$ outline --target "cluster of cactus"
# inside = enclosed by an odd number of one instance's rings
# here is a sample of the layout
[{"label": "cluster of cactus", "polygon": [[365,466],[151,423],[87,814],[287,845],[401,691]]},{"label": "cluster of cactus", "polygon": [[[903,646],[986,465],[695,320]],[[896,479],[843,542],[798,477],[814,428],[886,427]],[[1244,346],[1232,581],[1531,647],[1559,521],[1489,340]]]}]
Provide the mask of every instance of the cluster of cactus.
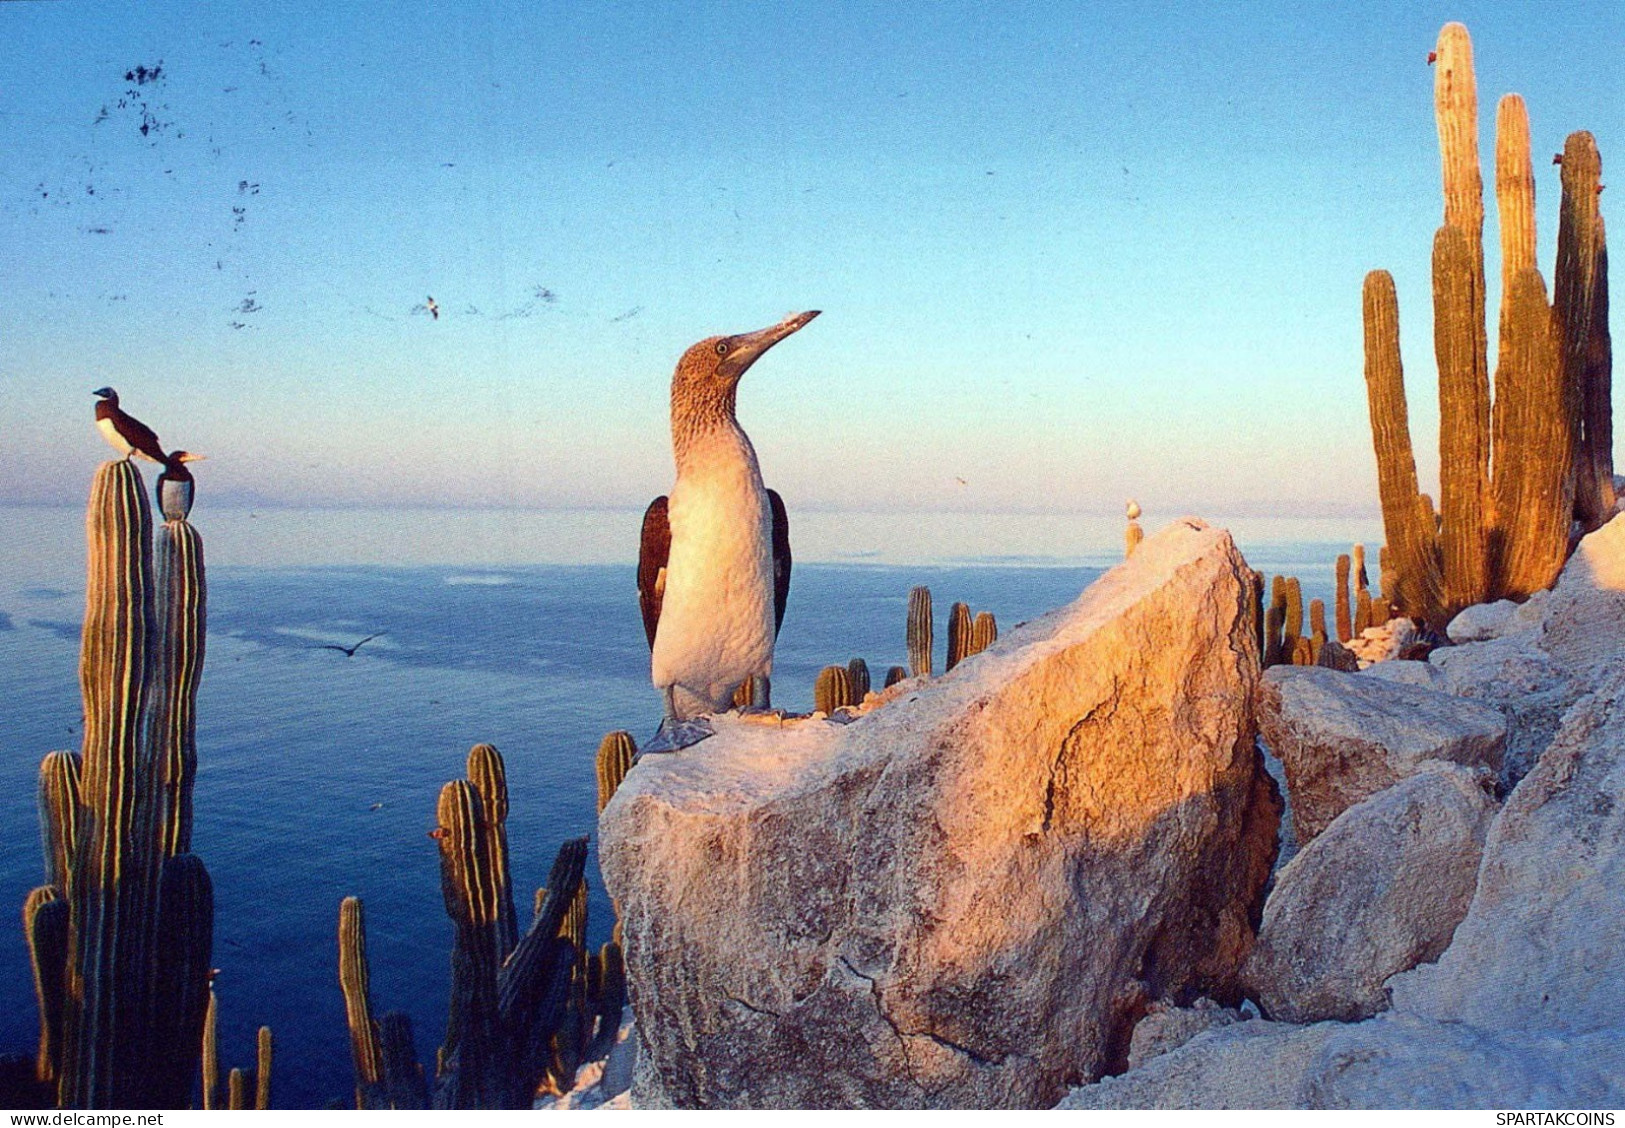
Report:
[{"label": "cluster of cactus", "polygon": [[29,893],[23,914],[41,1020],[34,1074],[42,1097],[67,1108],[189,1107],[200,1070],[212,972],[213,892],[207,869],[191,849],[196,694],[205,650],[205,577],[201,538],[187,520],[169,520],[154,531],[143,480],[129,461],[103,463],[94,477],[87,516],[88,580],[80,669],[84,708],[83,751],[48,753],[41,764],[39,798],[46,883]]},{"label": "cluster of cactus", "polygon": [[[944,669],[951,670],[963,660],[986,649],[998,638],[997,622],[991,612],[980,612],[973,616],[967,604],[956,601],[950,608],[947,627],[947,646]],[[910,667],[913,677],[929,677],[933,669],[932,597],[928,587],[918,586],[910,591],[906,629],[906,637]],[[906,674],[898,666],[888,672],[886,683],[888,687]]]},{"label": "cluster of cactus", "polygon": [[265,1110],[270,1108],[273,1039],[270,1027],[260,1026],[256,1041],[256,1067],[250,1074],[239,1068],[232,1068],[227,1077],[226,1103],[219,1102],[219,1075],[217,1040],[217,999],[211,987],[205,1018],[202,1053],[202,1106],[204,1110]]},{"label": "cluster of cactus", "polygon": [[1521,97],[1507,94],[1498,106],[1495,181],[1501,236],[1502,295],[1492,410],[1487,354],[1482,182],[1478,162],[1477,99],[1467,29],[1452,22],[1443,28],[1433,57],[1445,209],[1433,250],[1434,326],[1440,402],[1440,505],[1420,492],[1409,432],[1399,348],[1397,299],[1391,275],[1373,270],[1364,284],[1365,377],[1393,584],[1383,588],[1394,607],[1440,631],[1462,607],[1487,600],[1525,597],[1553,583],[1572,546],[1571,530],[1589,531],[1611,516],[1614,506],[1606,245],[1598,204],[1600,163],[1591,133],[1572,133],[1557,161],[1562,167],[1557,260],[1552,302],[1535,264],[1534,186],[1527,114]]},{"label": "cluster of cactus", "polygon": [[[397,1011],[372,1019],[363,905],[358,897],[345,898],[339,912],[339,964],[352,1048],[358,1108],[529,1109],[538,1090],[557,1076],[573,1046],[577,1057],[592,1029],[588,1009],[598,998],[585,990],[594,965],[584,954],[586,837],[569,840],[559,850],[546,886],[537,894],[530,928],[519,937],[509,870],[506,824],[508,805],[505,765],[496,747],[481,743],[469,751],[466,780],[448,782],[440,792],[434,836],[439,845],[445,908],[454,925],[451,997],[446,1038],[438,1052],[432,1085],[418,1061],[409,1017]],[[616,748],[600,755],[600,795],[605,802],[634,751]]]}]

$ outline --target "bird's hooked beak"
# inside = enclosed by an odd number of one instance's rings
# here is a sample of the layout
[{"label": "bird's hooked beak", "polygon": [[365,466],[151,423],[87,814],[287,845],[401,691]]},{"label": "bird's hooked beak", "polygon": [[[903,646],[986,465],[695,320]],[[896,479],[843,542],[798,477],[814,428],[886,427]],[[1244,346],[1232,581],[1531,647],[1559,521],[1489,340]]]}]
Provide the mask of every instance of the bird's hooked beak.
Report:
[{"label": "bird's hooked beak", "polygon": [[791,315],[775,325],[753,332],[736,335],[726,339],[729,350],[718,365],[718,371],[722,374],[737,379],[763,354],[774,345],[798,331],[819,315],[821,311],[813,310]]},{"label": "bird's hooked beak", "polygon": [[179,457],[179,461],[185,463],[205,460],[207,456],[203,454],[192,452],[183,452]]}]

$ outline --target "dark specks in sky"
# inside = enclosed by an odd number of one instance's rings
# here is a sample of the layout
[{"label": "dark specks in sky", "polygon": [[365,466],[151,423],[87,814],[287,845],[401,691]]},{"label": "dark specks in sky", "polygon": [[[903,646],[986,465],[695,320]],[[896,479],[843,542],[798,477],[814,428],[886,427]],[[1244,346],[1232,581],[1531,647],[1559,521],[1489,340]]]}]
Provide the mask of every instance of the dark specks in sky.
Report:
[{"label": "dark specks in sky", "polygon": [[623,313],[610,319],[610,323],[619,323],[627,321],[635,317],[642,312],[643,307],[641,306],[635,306]]}]

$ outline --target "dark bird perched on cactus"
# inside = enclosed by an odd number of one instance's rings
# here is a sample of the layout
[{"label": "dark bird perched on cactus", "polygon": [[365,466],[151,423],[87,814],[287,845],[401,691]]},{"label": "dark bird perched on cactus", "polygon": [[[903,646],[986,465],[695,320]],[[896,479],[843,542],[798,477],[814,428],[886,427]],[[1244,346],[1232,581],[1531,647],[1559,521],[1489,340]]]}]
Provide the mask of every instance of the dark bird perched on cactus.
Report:
[{"label": "dark bird perched on cactus", "polygon": [[92,392],[100,398],[95,407],[95,418],[98,429],[109,444],[127,460],[133,455],[139,455],[155,463],[166,464],[167,458],[156,434],[148,427],[121,409],[117,391],[110,387],[103,387]]},{"label": "dark bird perched on cactus", "polygon": [[638,573],[640,605],[652,654],[652,680],[666,700],[661,732],[643,751],[666,751],[694,743],[711,733],[700,715],[728,709],[739,685],[752,675],[771,675],[774,644],[787,602],[791,565],[787,513],[780,497],[763,484],[754,448],[735,417],[739,379],[768,349],[805,326],[819,311],[808,311],[756,332],[706,339],[688,349],[678,363],[671,385],[671,430],[677,477],[673,490],[651,503],[644,518]]},{"label": "dark bird perched on cactus", "polygon": [[166,520],[186,520],[189,516],[195,497],[195,480],[184,464],[205,459],[206,455],[180,450],[169,452],[164,461],[164,469],[159,475],[155,489],[161,512]]}]

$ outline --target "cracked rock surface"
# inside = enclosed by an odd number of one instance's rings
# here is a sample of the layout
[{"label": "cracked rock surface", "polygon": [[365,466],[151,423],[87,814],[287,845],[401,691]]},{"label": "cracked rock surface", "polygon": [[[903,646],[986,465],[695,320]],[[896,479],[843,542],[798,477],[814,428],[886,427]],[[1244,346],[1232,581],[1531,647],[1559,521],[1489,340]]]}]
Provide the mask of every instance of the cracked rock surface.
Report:
[{"label": "cracked rock surface", "polygon": [[840,727],[816,719],[772,725],[719,717],[715,737],[679,753],[640,760],[600,819],[601,866],[623,922],[632,1000],[645,1053],[632,1095],[681,1107],[1051,1107],[1068,1086],[1122,1066],[1133,1025],[1152,999],[1205,996],[1234,1003],[1276,846],[1280,801],[1257,752],[1250,706],[1259,676],[1250,574],[1227,533],[1183,520],[1152,537],[1069,606],[1027,624],[938,679],[899,683]]}]

